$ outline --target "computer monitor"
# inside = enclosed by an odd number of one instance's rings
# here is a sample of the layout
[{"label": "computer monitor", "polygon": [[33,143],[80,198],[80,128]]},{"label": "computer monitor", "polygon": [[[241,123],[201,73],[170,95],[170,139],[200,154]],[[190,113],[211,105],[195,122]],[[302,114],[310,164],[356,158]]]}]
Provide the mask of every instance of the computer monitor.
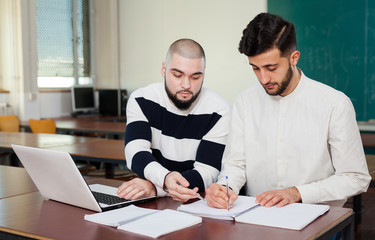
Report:
[{"label": "computer monitor", "polygon": [[[125,89],[117,90],[119,89],[99,89],[99,113],[102,115],[118,116],[117,115],[125,116],[126,114],[126,107],[128,95],[127,94],[127,90]],[[120,93],[120,99],[118,96],[119,91]],[[119,108],[119,100],[120,102],[120,109]],[[120,113],[119,115],[119,109]]]},{"label": "computer monitor", "polygon": [[72,99],[72,105],[73,111],[74,113],[79,112],[92,112],[96,111],[95,100],[95,91],[93,86],[73,86],[71,91]]}]

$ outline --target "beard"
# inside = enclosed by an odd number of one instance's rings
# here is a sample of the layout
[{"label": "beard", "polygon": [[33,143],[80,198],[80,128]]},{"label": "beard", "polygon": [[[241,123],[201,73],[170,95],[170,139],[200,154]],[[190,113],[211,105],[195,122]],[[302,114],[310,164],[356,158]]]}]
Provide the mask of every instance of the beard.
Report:
[{"label": "beard", "polygon": [[[198,97],[201,91],[201,87],[199,90],[197,94],[193,94],[194,93],[188,90],[183,90],[179,91],[174,94],[171,92],[165,82],[165,89],[169,98],[177,108],[183,111],[184,111],[190,108],[190,107],[193,103]],[[181,100],[177,98],[177,94],[181,92],[187,92],[191,93],[192,95],[191,99],[187,100]]]},{"label": "beard", "polygon": [[268,92],[267,89],[263,86],[265,90],[267,93],[268,94],[272,96],[275,96],[283,94],[289,85],[293,76],[293,70],[291,68],[290,62],[289,65],[288,71],[285,76],[281,83],[275,83],[280,87],[274,92]]}]

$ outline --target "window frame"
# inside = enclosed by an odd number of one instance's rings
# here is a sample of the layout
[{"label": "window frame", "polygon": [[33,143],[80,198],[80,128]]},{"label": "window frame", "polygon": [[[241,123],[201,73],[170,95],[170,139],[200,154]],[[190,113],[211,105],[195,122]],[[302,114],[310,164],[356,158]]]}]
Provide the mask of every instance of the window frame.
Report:
[{"label": "window frame", "polygon": [[[89,0],[80,0],[83,1],[87,1],[87,5],[88,9],[87,12],[87,16],[89,24],[88,29],[85,29],[90,33],[86,34],[89,39],[89,49],[89,53],[87,58],[84,62],[88,62],[89,66],[89,76],[85,77],[79,77],[79,57],[78,50],[80,42],[79,43],[80,38],[78,35],[78,0],[72,0],[72,19],[73,41],[72,39],[73,47],[73,77],[40,77],[37,72],[37,86],[39,90],[56,89],[71,89],[72,86],[87,85],[94,85],[92,74],[92,58],[93,54],[92,43],[92,30],[91,1]],[[49,84],[50,81],[57,82],[61,82],[56,84]],[[38,41],[38,36],[35,40]],[[39,62],[36,64],[39,65]]]}]

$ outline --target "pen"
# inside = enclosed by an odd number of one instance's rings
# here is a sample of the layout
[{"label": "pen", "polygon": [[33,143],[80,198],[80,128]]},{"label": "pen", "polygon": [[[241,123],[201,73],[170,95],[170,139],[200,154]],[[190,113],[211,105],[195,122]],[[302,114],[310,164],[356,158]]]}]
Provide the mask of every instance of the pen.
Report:
[{"label": "pen", "polygon": [[[203,201],[205,201],[205,197],[204,199],[199,193],[196,193],[196,197]],[[175,182],[180,186],[182,186],[179,182]]]},{"label": "pen", "polygon": [[228,176],[226,176],[226,184],[227,198],[228,198],[227,203],[227,209],[229,212],[229,189],[228,180]]},{"label": "pen", "polygon": [[198,193],[196,193],[196,197],[203,201],[205,201],[205,199]]}]

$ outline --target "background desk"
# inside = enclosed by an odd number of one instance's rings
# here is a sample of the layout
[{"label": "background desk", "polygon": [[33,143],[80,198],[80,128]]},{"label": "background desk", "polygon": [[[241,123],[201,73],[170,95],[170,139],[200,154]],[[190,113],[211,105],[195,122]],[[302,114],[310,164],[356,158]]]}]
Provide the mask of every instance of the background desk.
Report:
[{"label": "background desk", "polygon": [[89,137],[83,137],[60,134],[36,134],[24,132],[14,132],[10,133],[4,132],[0,132],[0,152],[14,152],[10,144],[14,144],[60,151],[69,152],[74,160],[92,161],[105,163],[106,171],[106,177],[113,177],[114,173],[114,169],[113,164],[126,164],[124,152],[124,141],[116,139],[109,139]]},{"label": "background desk", "polygon": [[358,122],[358,125],[360,132],[371,132],[375,133],[375,122],[371,121],[372,122],[368,121],[362,121]]},{"label": "background desk", "polygon": [[[40,239],[52,238],[55,239],[88,239],[92,240],[99,239],[151,239],[149,238],[118,230],[114,228],[90,222],[84,220],[84,215],[94,212],[64,204],[49,200],[44,200],[38,192],[33,192],[0,200],[0,238],[6,238],[10,235],[18,235]],[[202,223],[158,238],[159,239],[177,239],[181,240],[188,239],[213,239],[217,240],[226,239],[279,239],[291,240],[296,239],[300,240],[307,239],[325,239],[342,229],[344,229],[346,239],[352,239],[353,235],[353,218],[352,209],[332,207],[327,213],[320,217],[301,231],[288,230],[247,224],[237,223],[231,221],[219,220],[204,218]],[[155,209],[176,209],[180,203],[173,200],[171,198],[165,197],[140,205],[143,207]],[[106,179],[89,179],[89,183],[97,182],[118,187],[122,182]]]},{"label": "background desk", "polygon": [[[68,134],[72,135],[75,134],[104,134],[107,138],[124,139],[125,133],[126,121],[125,117],[97,116],[93,116],[89,117],[66,117],[54,118],[56,125],[56,129],[57,133]],[[27,129],[25,131],[31,132],[30,127],[28,121],[24,121],[20,123],[21,128]]]}]

